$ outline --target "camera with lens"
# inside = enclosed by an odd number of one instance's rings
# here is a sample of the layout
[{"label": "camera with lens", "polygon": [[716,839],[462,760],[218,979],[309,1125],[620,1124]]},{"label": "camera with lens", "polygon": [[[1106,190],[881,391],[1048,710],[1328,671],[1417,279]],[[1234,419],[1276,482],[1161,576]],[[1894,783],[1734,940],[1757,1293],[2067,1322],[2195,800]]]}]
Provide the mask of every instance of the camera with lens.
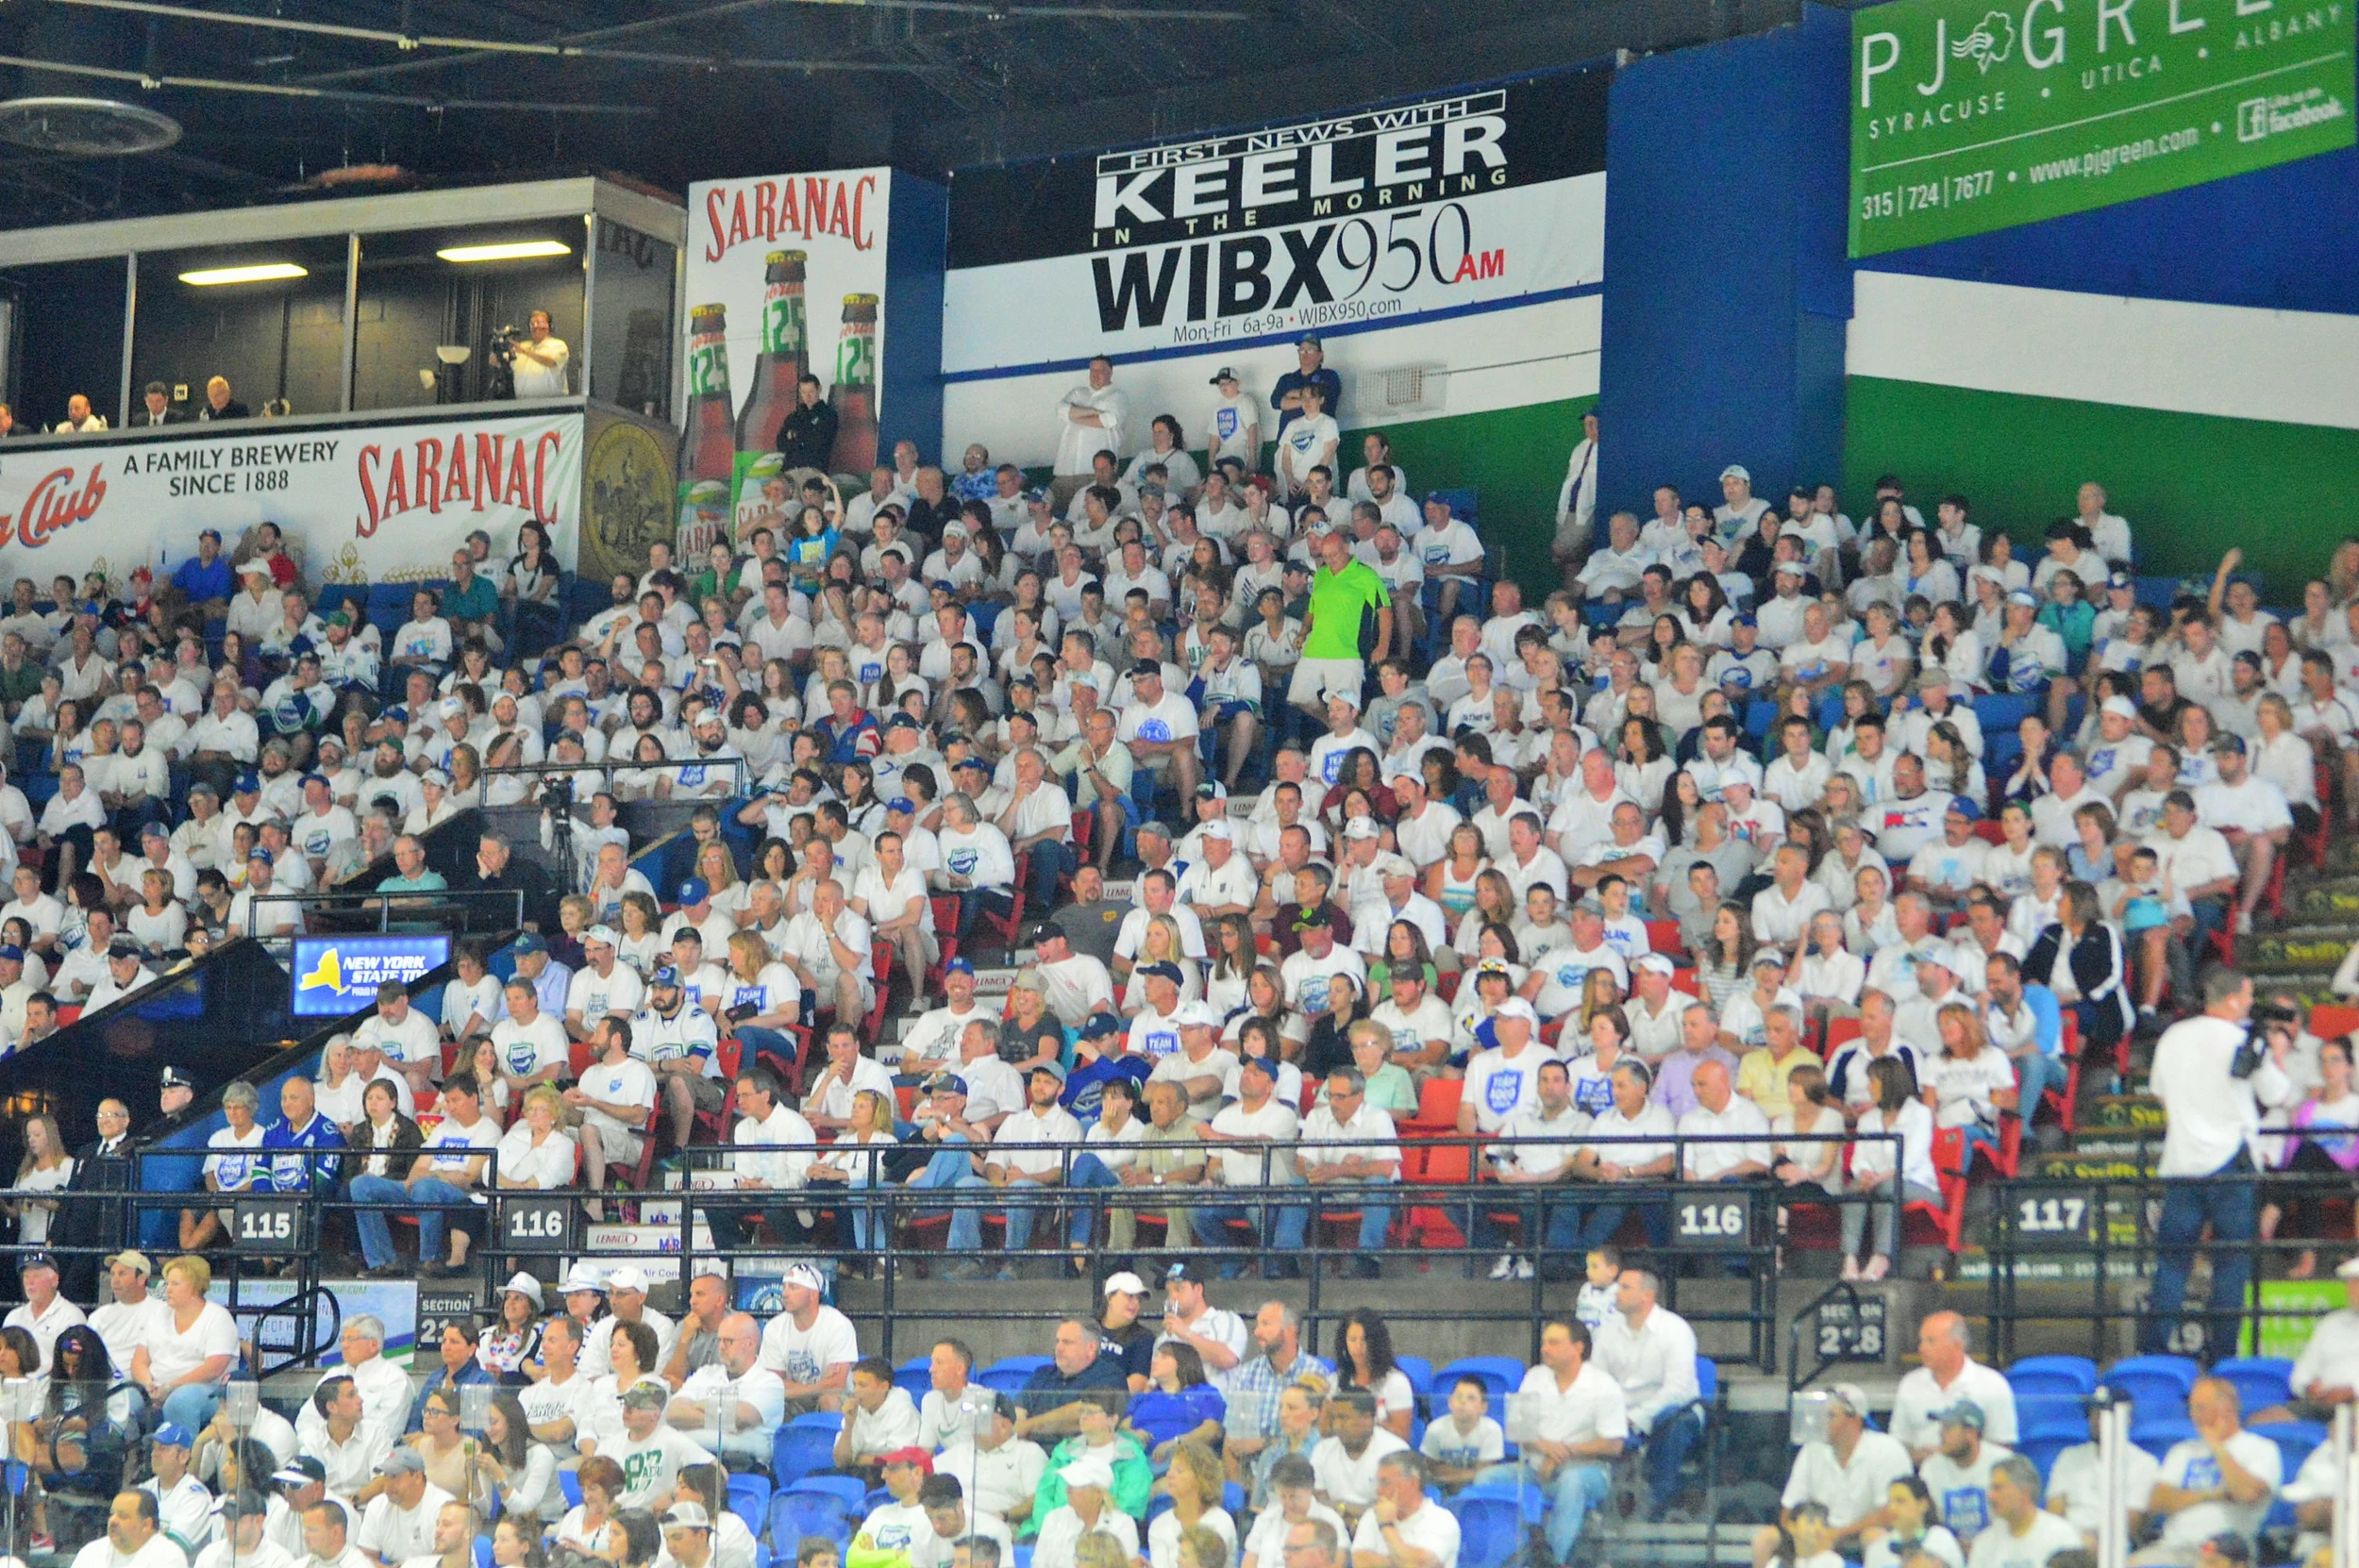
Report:
[{"label": "camera with lens", "polygon": [[2288,1041],[2298,1034],[2301,1025],[2301,1015],[2296,1008],[2281,1001],[2255,1002],[2250,1010],[2247,1034],[2238,1046],[2229,1069],[2231,1077],[2237,1080],[2248,1079],[2256,1072],[2268,1052],[2272,1042],[2282,1036]]},{"label": "camera with lens", "polygon": [[575,790],[573,778],[568,775],[554,775],[544,780],[537,803],[544,809],[559,812],[569,812],[574,805]]},{"label": "camera with lens", "polygon": [[512,359],[516,343],[527,335],[511,323],[498,327],[489,335],[488,344],[490,357],[495,360],[504,361]]}]

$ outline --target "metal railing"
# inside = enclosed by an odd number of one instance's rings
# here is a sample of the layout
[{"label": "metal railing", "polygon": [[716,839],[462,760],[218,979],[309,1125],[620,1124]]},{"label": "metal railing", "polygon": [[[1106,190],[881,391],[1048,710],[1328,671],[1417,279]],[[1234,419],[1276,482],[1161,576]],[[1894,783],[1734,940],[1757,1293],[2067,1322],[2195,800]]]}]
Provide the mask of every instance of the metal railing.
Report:
[{"label": "metal railing", "polygon": [[[2144,1155],[2154,1139],[2138,1138],[2133,1154],[2092,1162],[2097,1170],[2001,1179],[1984,1184],[1992,1208],[1984,1243],[1988,1264],[1985,1317],[1994,1359],[2002,1363],[2020,1354],[2019,1341],[2036,1331],[2046,1350],[2085,1336],[2088,1355],[2100,1362],[2110,1359],[2109,1336],[2122,1325],[2175,1324],[2169,1350],[2214,1357],[2260,1350],[2267,1320],[2315,1317],[2341,1300],[2313,1308],[2266,1300],[2262,1287],[2275,1265],[2306,1251],[2337,1249],[2336,1237],[2291,1235],[2284,1223],[2274,1238],[2263,1238],[2257,1217],[2272,1204],[2289,1215],[2298,1204],[2351,1203],[2357,1191],[2349,1176],[2280,1171],[2200,1178],[2165,1178],[2153,1174]],[[2250,1187],[2255,1223],[2243,1238],[2200,1233],[2184,1243],[2166,1243],[2159,1235],[2164,1206],[2173,1189],[2191,1189],[2197,1182]],[[2240,1265],[2245,1282],[2239,1301],[2213,1311],[2204,1264],[2216,1279],[2224,1265]],[[2183,1301],[2165,1302],[2145,1288],[2171,1264],[2188,1283]]]},{"label": "metal railing", "polygon": [[[342,919],[327,923],[331,930],[393,930],[394,910],[401,909],[404,923],[444,917],[434,928],[460,931],[523,928],[526,898],[521,889],[446,889],[427,891],[268,892],[249,897],[243,936],[262,942],[314,932],[312,913],[332,911],[340,916],[360,915],[373,906],[377,913],[374,927]],[[257,930],[257,911],[268,904],[294,905],[298,913],[296,926],[264,932]],[[476,918],[484,910],[503,908],[510,918],[484,923]]]}]

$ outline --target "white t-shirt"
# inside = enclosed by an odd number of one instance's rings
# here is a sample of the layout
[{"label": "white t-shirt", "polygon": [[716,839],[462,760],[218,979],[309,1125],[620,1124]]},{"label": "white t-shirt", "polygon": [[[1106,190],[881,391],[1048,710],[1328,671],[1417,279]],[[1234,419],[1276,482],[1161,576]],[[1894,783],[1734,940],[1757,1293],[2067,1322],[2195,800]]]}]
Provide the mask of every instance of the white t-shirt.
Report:
[{"label": "white t-shirt", "polygon": [[2043,1568],[2058,1551],[2086,1549],[2080,1529],[2064,1517],[2041,1510],[2034,1514],[2030,1529],[2019,1539],[2003,1523],[1984,1530],[1974,1542],[1968,1556],[1968,1568]]},{"label": "white t-shirt", "polygon": [[[1429,1498],[1423,1501],[1415,1512],[1396,1522],[1395,1529],[1401,1542],[1435,1556],[1437,1568],[1456,1568],[1461,1542],[1461,1529],[1457,1520],[1447,1510]],[[1351,1543],[1355,1554],[1387,1555],[1388,1550],[1383,1528],[1372,1508],[1363,1514]]]},{"label": "white t-shirt", "polygon": [[380,1561],[397,1562],[431,1553],[435,1525],[443,1505],[453,1500],[450,1493],[427,1481],[417,1504],[409,1510],[398,1509],[390,1493],[381,1493],[367,1505],[351,1543],[361,1551],[376,1556]]},{"label": "white t-shirt", "polygon": [[152,1376],[157,1382],[168,1386],[190,1375],[207,1360],[218,1357],[229,1357],[219,1380],[226,1381],[239,1351],[236,1323],[225,1307],[208,1301],[188,1331],[180,1331],[169,1309],[156,1320],[153,1333],[147,1341]]},{"label": "white t-shirt", "polygon": [[[2272,1496],[2283,1479],[2281,1452],[2273,1442],[2250,1430],[2238,1430],[2226,1443],[2239,1466],[2256,1478],[2267,1482],[2269,1490],[2259,1502],[2248,1505],[2222,1501],[2199,1503],[2174,1513],[2164,1523],[2162,1542],[2188,1550],[2217,1534],[2234,1531],[2250,1542],[2269,1509]],[[2223,1485],[2220,1465],[2202,1440],[2191,1439],[2175,1443],[2162,1460],[2160,1480],[2181,1490],[2200,1491]]]},{"label": "white t-shirt", "polygon": [[820,1306],[810,1328],[798,1328],[790,1313],[781,1312],[764,1327],[759,1365],[779,1375],[788,1384],[816,1383],[828,1368],[856,1362],[861,1355],[857,1334],[849,1319],[834,1308]]},{"label": "white t-shirt", "polygon": [[1935,1510],[1944,1524],[1963,1541],[1970,1542],[1992,1524],[1988,1489],[1991,1474],[1999,1461],[2011,1456],[2010,1451],[1994,1443],[1983,1442],[1972,1463],[1961,1464],[1937,1451],[1919,1464],[1919,1475],[1932,1495]]},{"label": "white t-shirt", "polygon": [[1920,1367],[1905,1375],[1898,1387],[1889,1428],[1891,1435],[1913,1452],[1936,1446],[1939,1436],[1937,1415],[1962,1399],[1973,1401],[1983,1413],[1985,1443],[2012,1446],[2016,1441],[2017,1427],[2014,1392],[2002,1374],[1988,1365],[1969,1359],[1947,1388],[1940,1387],[1930,1369]]}]

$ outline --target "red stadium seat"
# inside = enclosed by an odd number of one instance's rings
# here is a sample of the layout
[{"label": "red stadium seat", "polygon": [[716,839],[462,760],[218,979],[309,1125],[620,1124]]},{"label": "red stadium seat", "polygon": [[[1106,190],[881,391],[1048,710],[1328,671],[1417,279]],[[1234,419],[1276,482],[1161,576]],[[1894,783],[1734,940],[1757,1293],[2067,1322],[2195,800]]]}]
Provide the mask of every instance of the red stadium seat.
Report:
[{"label": "red stadium seat", "polygon": [[1673,977],[1673,988],[1692,997],[1701,998],[1702,993],[1698,970],[1691,966],[1675,970]]},{"label": "red stadium seat", "polygon": [[2311,1033],[2322,1039],[2343,1037],[2359,1030],[2359,1007],[2337,1004],[2315,1006],[2309,1012],[2309,1028]]},{"label": "red stadium seat", "polygon": [[1436,1077],[1426,1081],[1420,1088],[1419,1104],[1415,1116],[1401,1124],[1398,1130],[1410,1136],[1444,1136],[1456,1134],[1459,1109],[1464,1086],[1464,1079]]},{"label": "red stadium seat", "polygon": [[1678,920],[1651,920],[1645,923],[1650,947],[1653,952],[1668,956],[1683,956],[1684,951]]}]

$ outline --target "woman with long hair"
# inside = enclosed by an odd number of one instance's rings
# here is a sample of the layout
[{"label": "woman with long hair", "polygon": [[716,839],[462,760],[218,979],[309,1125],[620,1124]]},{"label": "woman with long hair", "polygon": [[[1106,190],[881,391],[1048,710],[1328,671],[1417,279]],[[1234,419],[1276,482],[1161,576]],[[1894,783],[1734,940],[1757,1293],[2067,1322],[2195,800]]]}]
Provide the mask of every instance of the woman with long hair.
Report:
[{"label": "woman with long hair", "polygon": [[1205,927],[1210,964],[1204,986],[1204,1000],[1223,1021],[1248,1003],[1248,979],[1260,960],[1249,918],[1232,913],[1214,917]]},{"label": "woman with long hair", "polygon": [[[1939,1178],[1932,1160],[1933,1113],[1918,1096],[1908,1064],[1896,1054],[1873,1060],[1866,1068],[1875,1104],[1858,1119],[1842,1216],[1843,1278],[1879,1280],[1889,1272],[1898,1240],[1892,1189],[1898,1182],[1902,1202],[1940,1202]],[[1873,1252],[1864,1268],[1859,1261],[1860,1248],[1872,1221],[1875,1237]],[[1882,1134],[1897,1134],[1899,1144],[1897,1155],[1893,1143]]]},{"label": "woman with long hair", "polygon": [[1458,925],[1453,944],[1463,959],[1470,961],[1481,956],[1480,942],[1485,926],[1496,926],[1513,930],[1520,910],[1512,886],[1504,873],[1488,866],[1477,876],[1474,903]]},{"label": "woman with long hair", "polygon": [[1757,944],[1745,909],[1732,902],[1723,902],[1715,912],[1710,934],[1698,954],[1698,976],[1715,1011],[1724,1010],[1729,1000],[1749,984],[1749,969]]},{"label": "woman with long hair", "polygon": [[54,1117],[46,1112],[35,1112],[25,1122],[25,1152],[8,1200],[0,1208],[18,1221],[18,1244],[25,1248],[38,1248],[48,1243],[58,1200],[32,1195],[60,1191],[70,1183],[75,1168]]},{"label": "woman with long hair", "polygon": [[1424,892],[1442,908],[1447,920],[1460,921],[1477,905],[1479,877],[1491,864],[1481,831],[1471,823],[1462,821],[1451,828],[1443,857],[1425,870]]},{"label": "woman with long hair", "polygon": [[1977,1009],[1954,1000],[1936,1009],[1934,1017],[1941,1048],[1927,1063],[1922,1096],[1940,1128],[1963,1128],[1969,1149],[1978,1145],[1997,1151],[1999,1112],[2017,1108],[2016,1075],[2012,1060],[1989,1042],[1985,1022]]},{"label": "woman with long hair", "polygon": [[1336,1363],[1336,1391],[1358,1390],[1367,1393],[1376,1402],[1378,1423],[1406,1441],[1414,1413],[1414,1395],[1406,1375],[1398,1369],[1388,1326],[1380,1313],[1365,1308],[1354,1309],[1347,1316]]},{"label": "woman with long hair", "polygon": [[[840,1215],[839,1240],[859,1253],[881,1253],[890,1239],[890,1224],[885,1214],[870,1203],[849,1196],[883,1186],[888,1180],[884,1150],[898,1145],[895,1131],[895,1104],[881,1092],[868,1088],[854,1093],[846,1126],[809,1169],[808,1179],[828,1188],[841,1188],[848,1196]],[[851,1259],[842,1266],[856,1276],[867,1272],[864,1259]]]},{"label": "woman with long hair", "polygon": [[504,1386],[522,1386],[528,1380],[523,1369],[529,1362],[538,1361],[544,1299],[540,1284],[528,1275],[517,1273],[502,1288],[496,1299],[494,1318],[478,1332],[475,1359],[484,1372]]},{"label": "woman with long hair", "polygon": [[1786,1108],[1771,1120],[1773,1177],[1789,1189],[1811,1189],[1795,1194],[1797,1201],[1815,1201],[1821,1193],[1839,1193],[1842,1180],[1838,1166],[1843,1144],[1837,1140],[1815,1141],[1815,1135],[1834,1135],[1846,1132],[1845,1116],[1829,1087],[1824,1068],[1807,1062],[1793,1069],[1786,1081]]},{"label": "woman with long hair", "polygon": [[515,1393],[504,1388],[494,1393],[486,1420],[483,1442],[474,1447],[474,1502],[479,1510],[535,1521],[562,1516],[562,1492],[556,1479],[557,1462],[550,1446],[532,1438],[528,1419]]}]

